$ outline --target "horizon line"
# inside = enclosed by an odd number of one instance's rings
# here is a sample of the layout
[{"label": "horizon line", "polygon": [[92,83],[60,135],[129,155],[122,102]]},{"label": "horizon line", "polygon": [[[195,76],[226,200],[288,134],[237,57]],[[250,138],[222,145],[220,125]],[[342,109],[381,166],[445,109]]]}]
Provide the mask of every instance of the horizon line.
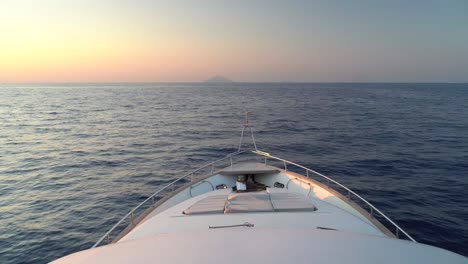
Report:
[{"label": "horizon line", "polygon": [[319,84],[323,83],[324,84],[328,83],[333,84],[361,83],[390,84],[468,84],[468,81],[455,82],[447,81],[242,81],[220,82],[192,81],[95,81],[91,82],[73,81],[55,82],[0,82],[0,85],[11,84],[205,84],[209,85],[224,84],[268,84],[311,84],[315,83]]}]

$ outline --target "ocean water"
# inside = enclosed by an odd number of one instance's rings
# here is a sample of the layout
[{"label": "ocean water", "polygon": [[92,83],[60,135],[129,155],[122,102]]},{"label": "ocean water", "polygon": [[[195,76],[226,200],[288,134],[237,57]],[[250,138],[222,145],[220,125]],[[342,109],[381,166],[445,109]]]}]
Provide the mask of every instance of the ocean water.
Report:
[{"label": "ocean water", "polygon": [[86,84],[0,85],[0,263],[45,263],[70,253],[88,248],[128,211],[172,178],[235,150],[237,146],[245,110],[251,111],[250,122],[254,129],[258,148],[315,169],[340,181],[373,203],[420,242],[437,246],[468,256],[468,84],[350,84],[314,83],[306,84]]}]

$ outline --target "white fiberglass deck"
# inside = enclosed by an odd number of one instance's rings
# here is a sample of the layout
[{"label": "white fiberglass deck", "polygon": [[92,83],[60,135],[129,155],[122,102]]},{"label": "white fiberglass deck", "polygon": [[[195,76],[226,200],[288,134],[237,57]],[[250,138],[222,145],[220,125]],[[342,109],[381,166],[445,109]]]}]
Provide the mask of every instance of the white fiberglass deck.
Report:
[{"label": "white fiberglass deck", "polygon": [[255,229],[308,229],[327,228],[379,236],[385,236],[378,228],[346,211],[317,199],[309,198],[312,203],[317,204],[318,210],[314,211],[290,211],[286,212],[268,211],[264,210],[264,204],[260,205],[260,210],[255,209],[253,205],[250,209],[251,212],[226,213],[222,212],[211,214],[206,214],[186,215],[183,212],[198,202],[212,196],[219,196],[231,193],[232,189],[226,189],[209,192],[182,202],[148,219],[136,227],[128,234],[118,242],[131,240],[161,234],[183,232],[181,233],[206,231],[211,226],[225,226],[242,224],[246,222],[253,224]]},{"label": "white fiberglass deck", "polygon": [[[405,240],[397,239],[378,221],[344,196],[321,184],[298,174],[264,164],[251,162],[234,164],[177,190],[169,197],[153,207],[133,226],[124,232],[115,243],[81,252],[58,260],[56,263],[234,263],[414,263],[467,263],[466,258],[445,250]],[[253,187],[247,192],[236,192],[232,187],[236,186],[236,177],[241,174],[249,175]]]},{"label": "white fiberglass deck", "polygon": [[265,263],[274,264],[297,263],[324,263],[331,264],[354,263],[408,264],[421,263],[427,264],[454,263],[458,264],[467,263],[466,258],[442,249],[418,243],[402,240],[345,232],[340,232],[329,230],[303,229],[299,228],[291,229],[238,227],[234,229],[212,229],[194,232],[172,232],[100,247],[73,254],[53,262],[57,264],[94,263],[106,264],[127,263],[198,263],[202,264],[215,263],[235,264],[244,263]]}]

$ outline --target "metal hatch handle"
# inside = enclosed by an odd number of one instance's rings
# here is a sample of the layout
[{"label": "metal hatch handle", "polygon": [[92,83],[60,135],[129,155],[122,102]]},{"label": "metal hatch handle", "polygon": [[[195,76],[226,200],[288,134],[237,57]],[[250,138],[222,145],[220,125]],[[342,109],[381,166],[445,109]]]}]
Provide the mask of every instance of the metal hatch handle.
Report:
[{"label": "metal hatch handle", "polygon": [[239,227],[245,226],[246,227],[255,227],[253,226],[255,225],[248,222],[244,222],[246,223],[236,225],[232,225],[218,226],[209,226],[209,229],[226,228]]}]

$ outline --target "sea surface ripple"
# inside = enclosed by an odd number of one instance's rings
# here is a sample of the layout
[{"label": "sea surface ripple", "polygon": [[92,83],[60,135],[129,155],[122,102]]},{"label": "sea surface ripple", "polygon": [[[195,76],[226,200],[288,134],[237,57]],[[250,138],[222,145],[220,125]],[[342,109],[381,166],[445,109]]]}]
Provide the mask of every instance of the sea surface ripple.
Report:
[{"label": "sea surface ripple", "polygon": [[44,263],[91,246],[115,223],[132,208],[170,179],[235,150],[243,123],[243,113],[247,110],[252,112],[250,122],[256,132],[257,145],[260,149],[313,168],[340,181],[373,203],[420,242],[437,246],[468,256],[468,84],[336,84],[332,83],[294,84],[235,84],[82,84],[0,85],[0,263]]}]

